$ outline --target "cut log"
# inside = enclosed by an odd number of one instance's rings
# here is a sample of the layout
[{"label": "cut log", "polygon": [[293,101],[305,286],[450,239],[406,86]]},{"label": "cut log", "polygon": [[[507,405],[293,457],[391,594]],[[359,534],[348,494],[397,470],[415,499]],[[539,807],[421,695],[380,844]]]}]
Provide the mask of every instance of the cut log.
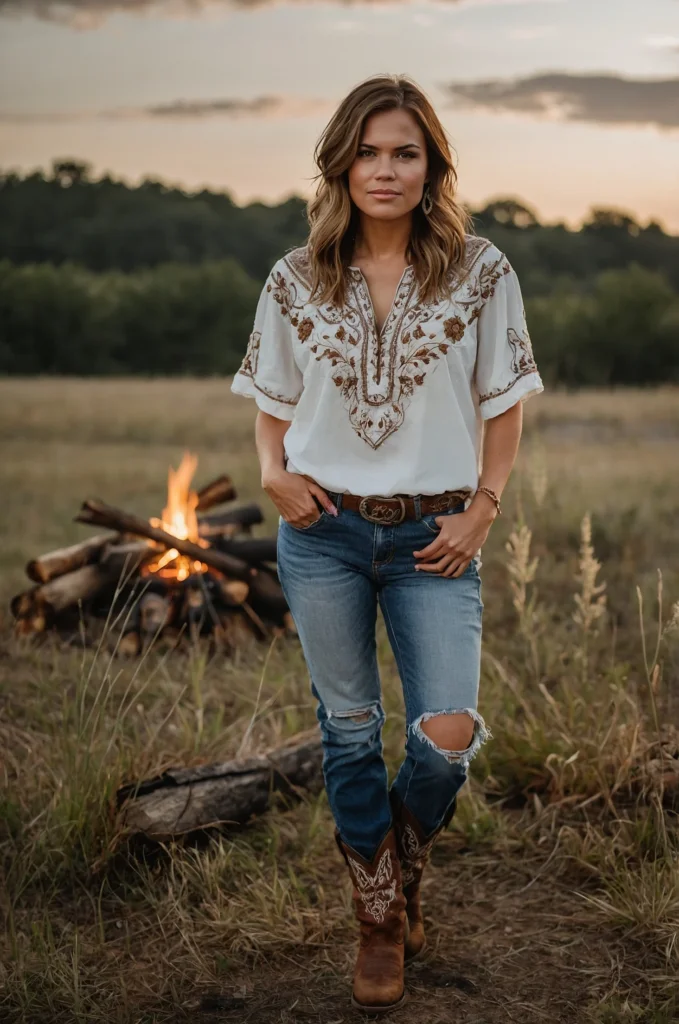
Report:
[{"label": "cut log", "polygon": [[288,609],[288,605],[277,577],[272,572],[259,568],[250,583],[250,604],[261,614],[281,617]]},{"label": "cut log", "polygon": [[262,755],[189,769],[170,769],[155,779],[123,787],[117,794],[122,823],[129,832],[160,840],[202,829],[230,824],[244,824],[254,815],[262,814],[269,806],[271,791],[276,790],[293,797],[300,789],[315,793],[322,789],[322,750],[318,728],[295,737],[289,742]]},{"label": "cut log", "polygon": [[121,637],[117,645],[117,653],[124,657],[135,657],[140,653],[141,645],[141,639],[138,632],[132,630]]},{"label": "cut log", "polygon": [[58,577],[43,585],[35,587],[32,590],[16,596],[11,603],[12,612],[16,618],[28,617],[32,615],[43,613],[52,618],[59,613],[82,601],[91,599],[105,586],[110,583],[110,576],[100,565],[88,565],[62,576]]},{"label": "cut log", "polygon": [[141,631],[148,640],[164,629],[172,621],[172,601],[169,595],[150,592],[146,592],[139,598],[140,623]]},{"label": "cut log", "polygon": [[215,627],[213,635],[217,644],[222,648],[230,653],[247,649],[257,641],[252,628],[251,621],[242,608],[234,608],[221,612],[219,625]]},{"label": "cut log", "polygon": [[92,525],[103,526],[130,533],[153,540],[169,550],[174,548],[183,554],[237,579],[249,580],[253,572],[252,568],[243,560],[218,551],[211,547],[204,548],[190,541],[175,537],[164,530],[135,515],[111,507],[97,500],[89,500],[84,502],[76,521]]},{"label": "cut log", "polygon": [[250,525],[242,525],[239,523],[234,523],[218,526],[201,526],[199,523],[199,536],[204,540],[208,541],[218,547],[217,541],[223,538],[228,538],[240,537],[251,534],[252,529]]},{"label": "cut log", "polygon": [[133,541],[122,544],[107,544],[101,552],[99,564],[109,572],[112,578],[117,580],[121,578],[127,579],[139,571],[145,564],[158,556],[158,551],[152,547],[147,541]]},{"label": "cut log", "polygon": [[251,564],[267,562],[276,563],[277,559],[277,537],[245,538],[239,537],[230,538],[222,535],[214,538],[213,543],[218,550],[241,558]]},{"label": "cut log", "polygon": [[199,536],[216,536],[223,533],[228,535],[234,532],[229,529],[235,526],[241,529],[244,527],[261,524],[264,518],[261,508],[255,503],[199,517]]},{"label": "cut log", "polygon": [[11,599],[10,608],[12,615],[17,619],[28,617],[35,613],[36,609],[35,593],[40,588],[34,587],[17,595]]},{"label": "cut log", "polygon": [[46,605],[52,612],[58,613],[78,603],[92,598],[105,586],[110,583],[110,578],[107,572],[98,565],[89,565],[53,580],[38,589],[37,598],[42,605]]},{"label": "cut log", "polygon": [[250,589],[249,585],[243,581],[229,580],[220,580],[217,581],[218,594],[223,603],[230,607],[240,605],[247,599]]},{"label": "cut log", "polygon": [[41,633],[45,631],[47,625],[47,621],[44,612],[37,612],[17,618],[14,624],[14,634],[19,637],[32,635]]},{"label": "cut log", "polygon": [[55,578],[97,561],[103,548],[116,538],[112,535],[100,535],[63,549],[59,549],[45,554],[28,562],[26,572],[29,578],[37,583],[46,583]]},{"label": "cut log", "polygon": [[205,511],[228,501],[234,500],[237,496],[236,490],[230,477],[222,475],[207,485],[198,492],[198,498],[197,511]]}]

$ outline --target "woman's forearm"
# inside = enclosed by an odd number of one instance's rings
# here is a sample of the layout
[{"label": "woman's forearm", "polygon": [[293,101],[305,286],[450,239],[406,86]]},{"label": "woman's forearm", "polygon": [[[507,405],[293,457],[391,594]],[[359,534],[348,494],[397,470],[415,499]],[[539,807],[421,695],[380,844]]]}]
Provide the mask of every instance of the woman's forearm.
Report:
[{"label": "woman's forearm", "polygon": [[[521,400],[505,412],[486,421],[484,430],[481,477],[478,483],[492,490],[500,497],[507,484],[517,456],[522,432],[523,416],[523,407]],[[491,498],[483,492],[477,492],[470,505],[486,511],[491,518],[495,518],[497,511]]]},{"label": "woman's forearm", "polygon": [[284,436],[291,425],[291,421],[281,420],[259,409],[255,424],[255,443],[261,470],[261,477],[262,487],[266,488],[271,478],[285,470]]}]

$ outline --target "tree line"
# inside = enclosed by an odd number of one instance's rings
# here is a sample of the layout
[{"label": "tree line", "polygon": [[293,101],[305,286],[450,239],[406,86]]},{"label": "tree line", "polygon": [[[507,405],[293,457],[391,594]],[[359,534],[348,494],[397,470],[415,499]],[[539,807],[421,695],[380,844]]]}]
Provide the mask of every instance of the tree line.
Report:
[{"label": "tree line", "polygon": [[[0,374],[222,374],[235,372],[243,355],[261,285],[274,262],[289,248],[303,243],[306,235],[305,204],[298,196],[273,206],[257,202],[240,208],[226,192],[189,193],[149,180],[134,188],[108,177],[94,179],[85,164],[60,160],[49,174],[0,174]],[[636,384],[679,381],[679,237],[666,234],[657,223],[643,225],[615,210],[594,210],[577,232],[562,224],[543,225],[529,208],[513,199],[499,199],[472,213],[476,233],[491,238],[508,256],[521,281],[536,359],[547,383],[574,385]]]}]

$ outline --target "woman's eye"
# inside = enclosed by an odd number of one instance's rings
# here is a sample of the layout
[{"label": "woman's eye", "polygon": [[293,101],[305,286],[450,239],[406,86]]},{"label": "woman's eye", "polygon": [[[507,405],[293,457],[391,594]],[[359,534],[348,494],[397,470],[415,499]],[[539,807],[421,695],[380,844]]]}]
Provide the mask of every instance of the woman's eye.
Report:
[{"label": "woman's eye", "polygon": [[[357,154],[358,157],[370,157],[376,155],[370,150],[359,150]],[[415,153],[406,151],[398,154],[399,157],[404,157],[407,159],[414,159],[416,155]]]}]

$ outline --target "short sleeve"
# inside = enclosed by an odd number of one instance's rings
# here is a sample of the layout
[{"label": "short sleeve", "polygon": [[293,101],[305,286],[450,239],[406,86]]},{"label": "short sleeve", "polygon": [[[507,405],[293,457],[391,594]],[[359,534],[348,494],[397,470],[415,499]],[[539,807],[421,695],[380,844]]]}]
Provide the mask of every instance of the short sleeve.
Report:
[{"label": "short sleeve", "polygon": [[492,288],[491,293],[478,315],[476,371],[475,376],[480,411],[483,419],[490,419],[505,412],[519,401],[525,402],[528,398],[545,390],[537,368],[528,331],[520,286],[516,274],[504,255],[497,266],[497,279]]},{"label": "short sleeve", "polygon": [[260,294],[253,326],[244,359],[232,382],[231,389],[234,393],[255,399],[259,408],[277,418],[290,421],[294,418],[295,408],[301,396],[303,377],[294,357],[290,310],[286,302],[286,284],[278,263],[272,271]]}]

